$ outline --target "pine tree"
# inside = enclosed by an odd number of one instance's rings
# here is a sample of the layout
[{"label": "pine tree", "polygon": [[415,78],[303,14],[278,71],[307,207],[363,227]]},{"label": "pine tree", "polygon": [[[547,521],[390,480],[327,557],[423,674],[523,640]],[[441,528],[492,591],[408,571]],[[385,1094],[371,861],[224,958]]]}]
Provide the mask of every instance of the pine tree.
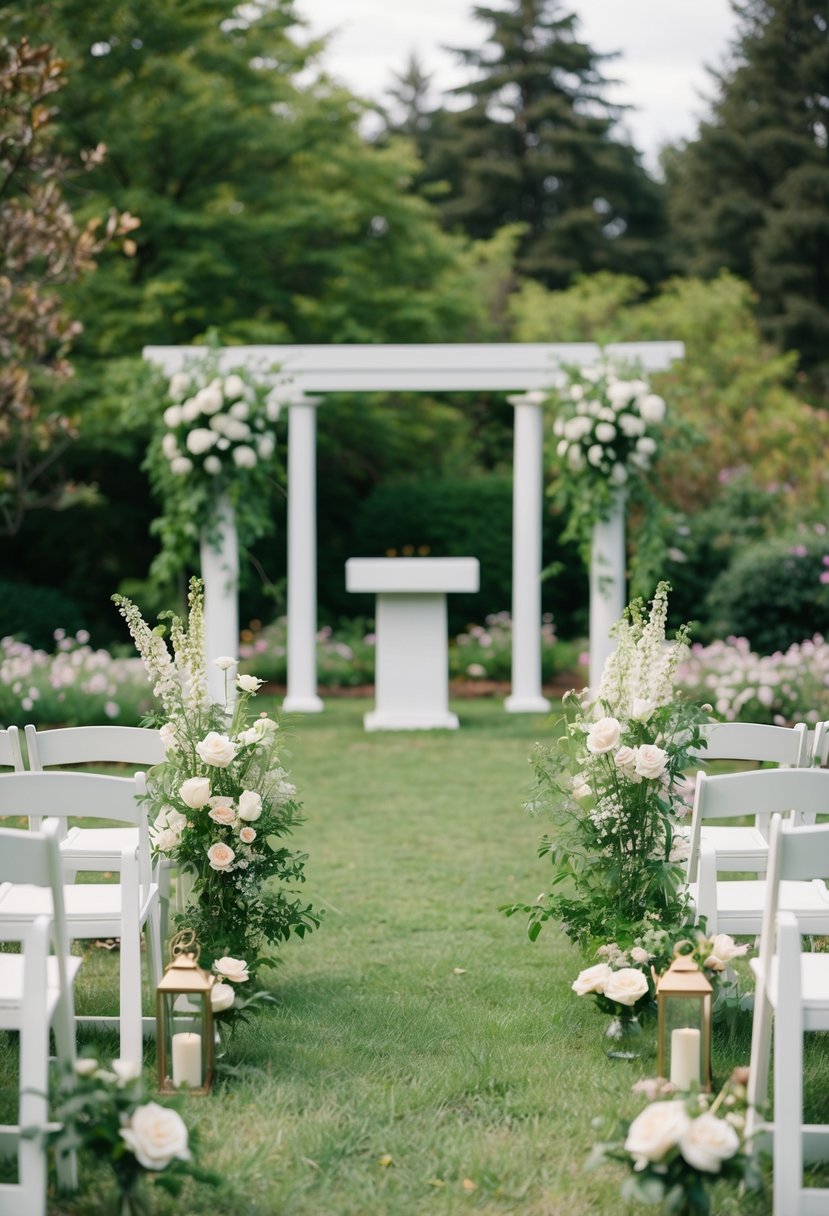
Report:
[{"label": "pine tree", "polygon": [[758,294],[760,315],[766,331],[782,348],[799,350],[803,365],[829,384],[829,68],[829,9],[814,0],[731,0],[740,21],[732,64],[716,78],[717,92],[709,120],[701,125],[698,138],[666,158],[670,213],[681,269],[710,276],[726,267],[747,280]]},{"label": "pine tree", "polygon": [[504,225],[519,223],[525,226],[518,257],[521,271],[553,287],[566,285],[576,274],[604,269],[634,273],[653,283],[664,270],[661,244],[663,224],[660,190],[641,166],[636,150],[614,134],[622,109],[606,101],[609,80],[603,74],[604,57],[578,38],[576,15],[565,11],[558,0],[512,0],[507,8],[474,7],[474,16],[490,28],[484,47],[455,52],[475,74],[468,84],[453,91],[473,98],[463,110],[445,112],[446,131],[426,145],[427,179],[448,181],[449,193],[442,207],[446,221],[477,237],[488,237]]}]

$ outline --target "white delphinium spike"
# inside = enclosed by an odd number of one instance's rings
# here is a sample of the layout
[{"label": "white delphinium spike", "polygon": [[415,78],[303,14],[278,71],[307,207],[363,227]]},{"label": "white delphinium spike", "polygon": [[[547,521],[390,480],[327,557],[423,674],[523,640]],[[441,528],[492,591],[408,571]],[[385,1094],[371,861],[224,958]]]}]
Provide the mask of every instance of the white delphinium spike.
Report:
[{"label": "white delphinium spike", "polygon": [[155,633],[144,620],[138,607],[126,597],[114,594],[113,600],[126,623],[147,671],[149,680],[153,685],[153,693],[161,702],[169,718],[175,718],[181,711],[181,688],[172,659],[162,637]]},{"label": "white delphinium spike", "polygon": [[208,688],[205,648],[206,644],[204,618],[204,584],[201,579],[194,577],[190,581],[188,600],[188,627],[184,652],[185,665],[188,673],[189,687],[187,697],[189,706],[194,709],[201,709],[209,707],[210,703]]}]

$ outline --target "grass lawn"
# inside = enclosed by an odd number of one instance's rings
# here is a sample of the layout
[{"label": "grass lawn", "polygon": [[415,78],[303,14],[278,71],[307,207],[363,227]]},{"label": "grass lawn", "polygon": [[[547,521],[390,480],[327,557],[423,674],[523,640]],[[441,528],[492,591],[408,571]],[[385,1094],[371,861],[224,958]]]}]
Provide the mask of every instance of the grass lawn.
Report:
[{"label": "grass lawn", "polygon": [[[270,977],[280,1005],[262,1012],[232,1040],[227,1058],[237,1069],[206,1099],[190,1099],[184,1117],[200,1131],[202,1160],[226,1176],[231,1189],[221,1195],[191,1184],[177,1203],[155,1195],[158,1213],[229,1213],[249,1216],[387,1216],[518,1213],[527,1216],[634,1216],[617,1195],[621,1174],[612,1167],[584,1173],[597,1115],[633,1114],[642,1104],[629,1090],[634,1079],[655,1073],[655,1028],[647,1026],[641,1061],[607,1061],[602,1038],[608,1019],[569,989],[583,961],[566,939],[550,927],[531,945],[520,917],[507,920],[498,906],[536,895],[548,878],[535,846],[544,826],[521,810],[531,780],[528,759],[532,743],[551,732],[550,718],[506,715],[500,701],[463,701],[452,704],[462,719],[459,732],[364,733],[366,700],[329,699],[323,714],[293,720],[291,769],[308,817],[296,839],[309,854],[307,894],[326,914],[320,931],[283,949],[284,964]],[[81,1192],[69,1202],[50,1201],[51,1216],[110,1216],[115,1198],[107,1169],[89,1161],[83,1163]],[[749,1055],[750,1015],[743,1015],[734,1030],[717,1029],[714,1068],[721,1078]],[[752,1208],[727,1191],[714,1209],[723,1216]],[[99,952],[89,976],[113,963]],[[155,1058],[147,1047],[148,1077]],[[770,1210],[766,1199],[752,1210]]]}]

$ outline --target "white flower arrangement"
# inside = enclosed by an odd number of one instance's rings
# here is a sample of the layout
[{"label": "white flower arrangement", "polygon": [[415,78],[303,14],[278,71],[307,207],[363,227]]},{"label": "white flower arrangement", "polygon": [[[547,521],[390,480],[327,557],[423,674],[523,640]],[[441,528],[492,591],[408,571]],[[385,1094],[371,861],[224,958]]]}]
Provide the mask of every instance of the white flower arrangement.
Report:
[{"label": "white flower arrangement", "polygon": [[272,513],[270,499],[272,486],[279,476],[277,425],[280,415],[280,399],[287,377],[280,378],[276,367],[268,369],[267,383],[253,376],[245,366],[228,371],[221,369],[216,335],[202,355],[169,378],[155,436],[149,447],[145,464],[155,493],[162,503],[162,514],[153,527],[162,540],[162,550],[153,564],[156,575],[172,580],[182,565],[191,563],[200,537],[214,542],[217,536],[216,509],[223,495],[233,508],[240,545],[246,546],[267,531]]},{"label": "white flower arrangement", "polygon": [[[278,723],[263,712],[250,723],[250,703],[262,682],[255,677],[238,676],[234,709],[209,702],[204,645],[203,584],[194,578],[190,585],[188,624],[173,616],[170,627],[172,654],[161,635],[147,624],[137,607],[123,596],[113,597],[128,625],[166,719],[161,729],[167,760],[148,772],[148,798],[153,818],[150,833],[154,850],[167,856],[194,879],[189,905],[179,917],[180,926],[193,929],[205,966],[213,965],[222,978],[238,983],[253,977],[270,949],[294,933],[301,937],[320,922],[316,912],[289,893],[287,886],[303,882],[305,855],[286,848],[283,840],[301,821],[297,792],[280,760],[283,743]],[[218,661],[227,682],[235,661],[222,657]],[[229,1004],[237,1011],[242,1007],[238,1000]]]}]

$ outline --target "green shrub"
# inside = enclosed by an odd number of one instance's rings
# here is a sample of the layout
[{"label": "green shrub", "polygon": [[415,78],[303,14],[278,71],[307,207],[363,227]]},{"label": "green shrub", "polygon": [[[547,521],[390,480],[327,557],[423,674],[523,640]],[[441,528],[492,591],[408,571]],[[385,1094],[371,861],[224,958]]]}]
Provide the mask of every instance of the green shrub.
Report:
[{"label": "green shrub", "polygon": [[747,638],[753,650],[765,655],[787,649],[791,644],[825,631],[829,620],[829,540],[825,535],[804,531],[793,539],[781,539],[753,544],[737,556],[729,568],[717,578],[709,594],[707,604],[711,627],[718,636],[738,635]]},{"label": "green shrub", "polygon": [[[448,595],[449,633],[460,633],[469,622],[482,621],[488,614],[512,609],[512,478],[489,474],[471,479],[452,478],[412,479],[380,484],[358,509],[351,534],[359,541],[351,556],[473,556],[480,561],[480,590],[476,594]],[[542,583],[542,610],[553,615],[558,633],[568,638],[586,633],[587,577],[574,546],[561,546],[559,521],[546,511],[543,526],[543,557],[545,565],[559,564],[571,572],[566,578],[552,577]],[[342,614],[374,615],[373,596],[347,595]]]},{"label": "green shrub", "polygon": [[52,648],[55,640],[55,630],[59,628],[74,634],[86,624],[82,610],[76,602],[55,588],[19,582],[0,580],[0,637],[13,636],[37,648]]}]

